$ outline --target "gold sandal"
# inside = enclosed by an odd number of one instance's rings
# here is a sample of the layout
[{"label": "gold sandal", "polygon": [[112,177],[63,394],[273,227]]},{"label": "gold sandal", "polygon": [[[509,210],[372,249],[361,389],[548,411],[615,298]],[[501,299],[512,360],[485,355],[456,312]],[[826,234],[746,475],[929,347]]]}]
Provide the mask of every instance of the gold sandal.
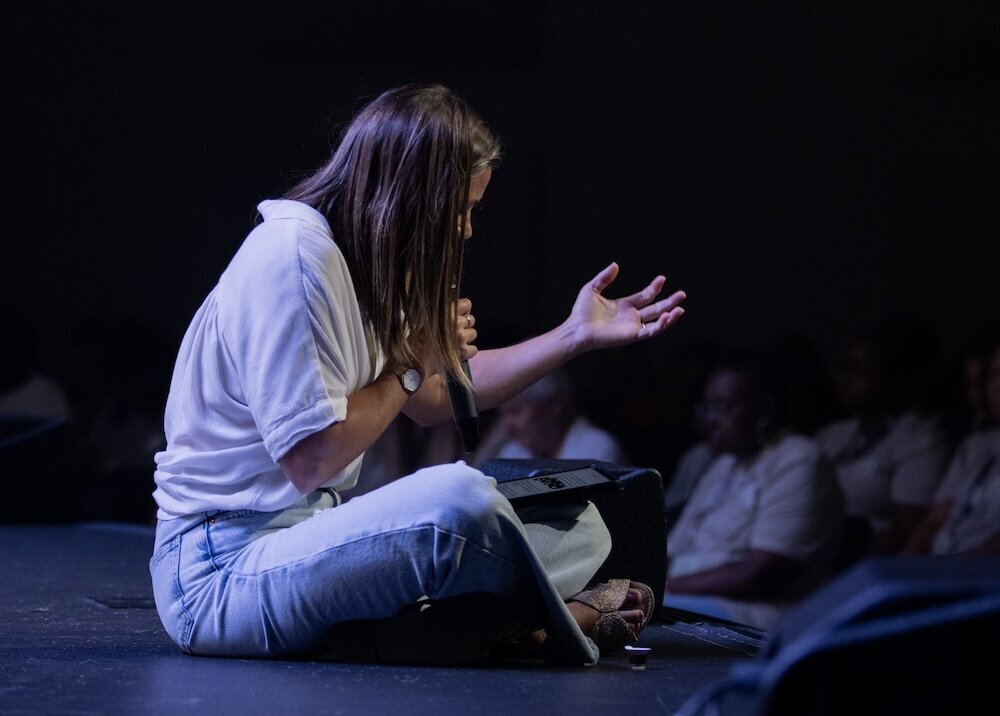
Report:
[{"label": "gold sandal", "polygon": [[[599,617],[587,635],[591,638],[602,652],[610,652],[637,641],[637,636],[649,624],[655,604],[655,597],[650,587],[645,584],[624,579],[613,579],[576,594],[570,601],[577,601],[598,611]],[[635,608],[643,610],[643,618],[636,630],[618,613],[626,601],[630,589],[639,591],[641,595],[639,604]]]}]

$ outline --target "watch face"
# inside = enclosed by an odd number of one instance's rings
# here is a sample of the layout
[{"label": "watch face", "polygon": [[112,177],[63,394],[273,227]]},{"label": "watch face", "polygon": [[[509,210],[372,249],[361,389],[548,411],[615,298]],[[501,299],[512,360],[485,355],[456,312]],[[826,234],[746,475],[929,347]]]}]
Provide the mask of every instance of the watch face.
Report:
[{"label": "watch face", "polygon": [[402,382],[403,387],[407,392],[412,393],[419,389],[422,381],[420,373],[416,370],[411,368],[404,371],[400,377]]}]

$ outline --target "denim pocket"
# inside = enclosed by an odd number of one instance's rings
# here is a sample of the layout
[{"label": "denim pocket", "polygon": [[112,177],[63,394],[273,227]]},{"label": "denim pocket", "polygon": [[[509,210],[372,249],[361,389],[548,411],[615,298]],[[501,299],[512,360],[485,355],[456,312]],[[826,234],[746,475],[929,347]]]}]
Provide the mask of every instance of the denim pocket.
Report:
[{"label": "denim pocket", "polygon": [[150,558],[150,568],[151,572],[156,569],[162,560],[178,549],[178,545],[179,535],[172,538],[156,547]]},{"label": "denim pocket", "polygon": [[209,560],[218,568],[224,568],[231,560],[236,555],[256,538],[256,534],[269,519],[271,513],[264,513],[251,510],[236,510],[221,513],[211,516],[204,522],[204,546]]}]

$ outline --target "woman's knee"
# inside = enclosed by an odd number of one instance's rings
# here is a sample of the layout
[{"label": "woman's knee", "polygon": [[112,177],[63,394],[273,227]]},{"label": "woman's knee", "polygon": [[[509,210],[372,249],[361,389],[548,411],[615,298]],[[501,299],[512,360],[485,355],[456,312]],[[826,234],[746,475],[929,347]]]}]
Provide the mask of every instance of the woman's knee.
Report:
[{"label": "woman's knee", "polygon": [[514,514],[509,502],[497,491],[495,480],[479,471],[460,462],[424,468],[408,478],[411,482],[409,488],[420,492],[430,515],[443,526],[447,525],[459,532],[465,532],[462,526],[467,524],[481,526],[495,522],[501,518],[509,520]]}]

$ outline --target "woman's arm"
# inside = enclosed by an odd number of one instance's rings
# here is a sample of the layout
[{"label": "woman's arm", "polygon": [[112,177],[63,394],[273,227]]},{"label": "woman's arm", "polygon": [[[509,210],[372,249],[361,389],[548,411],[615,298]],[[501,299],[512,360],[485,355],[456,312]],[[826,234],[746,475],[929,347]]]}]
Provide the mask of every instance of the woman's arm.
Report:
[{"label": "woman's arm", "polygon": [[[685,313],[680,305],[686,298],[684,291],[678,291],[663,299],[655,300],[665,284],[664,276],[657,276],[641,291],[619,299],[608,299],[602,293],[617,277],[620,268],[613,262],[581,288],[568,318],[552,330],[512,346],[476,352],[472,346],[470,368],[475,385],[477,405],[481,411],[494,407],[521,391],[555,368],[575,357],[592,350],[626,345],[654,337],[676,323]],[[449,419],[451,415],[444,377],[439,374],[426,379],[424,386],[402,410],[420,424],[427,425]]]},{"label": "woman's arm", "polygon": [[[470,366],[475,382],[478,407],[483,410],[493,407],[522,390],[562,363],[589,350],[627,344],[654,337],[681,318],[685,311],[679,305],[686,297],[681,290],[660,301],[654,301],[666,280],[660,275],[640,292],[615,300],[605,298],[602,293],[618,274],[618,264],[611,264],[581,289],[570,315],[561,325],[541,335],[510,347],[478,352],[472,344],[476,333],[461,316],[468,315],[471,305],[465,298],[459,304],[460,325],[459,338],[462,343],[462,356],[470,358]],[[279,467],[303,495],[317,488],[342,470],[375,442],[401,410],[421,425],[435,424],[452,418],[444,374],[439,373],[426,377],[420,389],[411,397],[403,390],[395,374],[387,369],[375,381],[348,397],[347,417],[301,440],[279,460]]]},{"label": "woman's arm", "polygon": [[802,564],[785,556],[762,550],[750,550],[744,559],[699,572],[675,577],[668,577],[665,582],[666,591],[677,593],[709,594],[740,599],[771,599],[780,597],[784,588],[798,578],[804,568]]},{"label": "woman's arm", "polygon": [[284,474],[302,495],[313,491],[344,469],[375,442],[393,420],[410,397],[403,389],[396,375],[386,371],[369,385],[349,396],[345,419],[334,423],[296,443],[278,462]]}]

